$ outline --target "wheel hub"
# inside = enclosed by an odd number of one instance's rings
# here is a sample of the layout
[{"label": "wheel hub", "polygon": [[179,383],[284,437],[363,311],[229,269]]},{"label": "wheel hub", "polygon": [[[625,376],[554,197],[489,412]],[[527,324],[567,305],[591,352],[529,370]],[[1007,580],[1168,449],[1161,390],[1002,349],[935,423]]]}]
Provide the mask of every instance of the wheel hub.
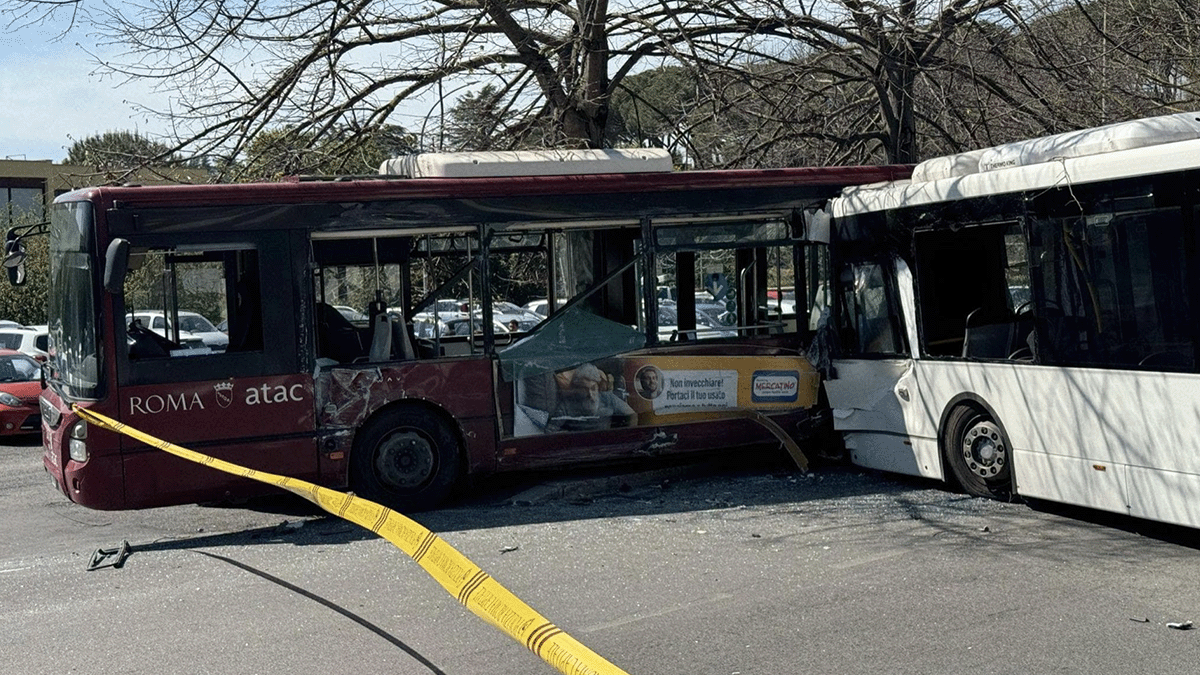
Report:
[{"label": "wheel hub", "polygon": [[974,474],[985,479],[993,479],[1003,471],[1007,464],[1008,449],[998,426],[989,419],[974,424],[963,437],[961,452],[967,467]]},{"label": "wheel hub", "polygon": [[410,490],[418,487],[433,475],[436,461],[434,447],[424,436],[413,431],[397,431],[386,438],[379,444],[374,462],[377,475],[381,481],[390,488],[397,490]]}]

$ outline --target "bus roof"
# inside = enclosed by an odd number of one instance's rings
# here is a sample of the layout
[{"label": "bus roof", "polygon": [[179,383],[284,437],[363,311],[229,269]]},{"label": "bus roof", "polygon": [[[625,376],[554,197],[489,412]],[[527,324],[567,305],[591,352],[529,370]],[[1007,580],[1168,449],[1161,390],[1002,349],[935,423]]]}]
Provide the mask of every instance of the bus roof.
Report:
[{"label": "bus roof", "polygon": [[94,200],[104,207],[131,208],[279,203],[292,204],[363,201],[510,198],[529,196],[635,194],[732,189],[807,187],[838,190],[843,186],[894,180],[911,174],[911,165],[870,166],[682,171],[639,173],[602,173],[557,175],[398,179],[390,177],[370,178],[358,177],[320,181],[290,180],[268,183],[95,187],[75,191],[56,197],[56,202]]},{"label": "bus roof", "polygon": [[840,216],[997,194],[1048,188],[1190,169],[1200,167],[1200,113],[1192,112],[1136,120],[1011,143],[927,160],[916,166],[910,179],[881,185],[850,187],[833,204],[833,215]]}]

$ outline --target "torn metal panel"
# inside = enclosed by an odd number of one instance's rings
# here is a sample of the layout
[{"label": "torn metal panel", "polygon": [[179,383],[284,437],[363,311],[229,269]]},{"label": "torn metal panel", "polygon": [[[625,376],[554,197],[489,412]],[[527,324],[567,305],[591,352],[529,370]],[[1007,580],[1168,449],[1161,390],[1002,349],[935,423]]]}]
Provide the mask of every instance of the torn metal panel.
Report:
[{"label": "torn metal panel", "polygon": [[382,407],[391,403],[408,400],[433,401],[457,420],[494,416],[491,360],[484,358],[465,358],[454,360],[398,363],[357,366],[338,366],[320,371],[316,377],[319,426],[323,428],[356,428]]},{"label": "torn metal panel", "polygon": [[825,381],[824,385],[832,410],[836,429],[842,431],[874,430],[900,434],[907,434],[903,405],[912,399],[913,361],[905,360],[843,360],[835,362],[839,378]]}]

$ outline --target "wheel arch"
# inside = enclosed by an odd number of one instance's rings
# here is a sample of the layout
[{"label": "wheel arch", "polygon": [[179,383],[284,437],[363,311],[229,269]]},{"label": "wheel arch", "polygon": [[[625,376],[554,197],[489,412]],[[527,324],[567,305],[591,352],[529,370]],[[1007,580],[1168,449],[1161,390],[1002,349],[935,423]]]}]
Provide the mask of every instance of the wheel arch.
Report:
[{"label": "wheel arch", "polygon": [[[947,424],[951,414],[959,407],[972,406],[984,411],[1000,429],[1011,446],[1011,437],[1008,433],[1003,420],[994,407],[986,401],[984,397],[975,392],[962,392],[949,400],[944,406],[939,419],[937,430],[938,457],[945,482],[957,485],[958,481],[951,469],[947,464]],[[1015,487],[1016,473],[1012,466],[1012,480]],[[1013,460],[1010,454],[1009,461]]]},{"label": "wheel arch", "polygon": [[457,419],[445,408],[427,399],[415,398],[406,398],[389,402],[375,410],[358,424],[350,444],[350,451],[352,455],[360,450],[359,443],[364,429],[368,428],[377,420],[399,410],[409,410],[421,412],[429,415],[436,419],[448,429],[453,435],[458,447],[457,460],[461,471],[465,474],[468,464],[466,440],[464,432]]}]

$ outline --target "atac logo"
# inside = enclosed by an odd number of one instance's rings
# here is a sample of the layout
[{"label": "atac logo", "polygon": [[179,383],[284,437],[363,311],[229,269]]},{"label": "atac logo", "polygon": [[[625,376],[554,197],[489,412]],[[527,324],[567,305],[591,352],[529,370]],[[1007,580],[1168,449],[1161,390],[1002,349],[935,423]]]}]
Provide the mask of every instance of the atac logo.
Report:
[{"label": "atac logo", "polygon": [[233,386],[232,382],[222,382],[213,385],[217,404],[222,408],[227,408],[233,403]]}]

